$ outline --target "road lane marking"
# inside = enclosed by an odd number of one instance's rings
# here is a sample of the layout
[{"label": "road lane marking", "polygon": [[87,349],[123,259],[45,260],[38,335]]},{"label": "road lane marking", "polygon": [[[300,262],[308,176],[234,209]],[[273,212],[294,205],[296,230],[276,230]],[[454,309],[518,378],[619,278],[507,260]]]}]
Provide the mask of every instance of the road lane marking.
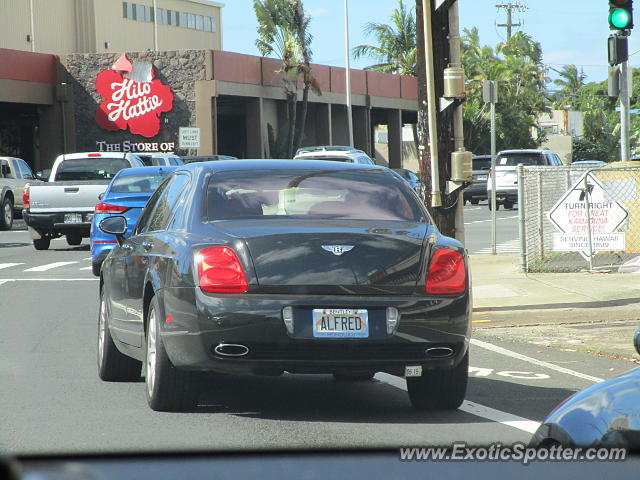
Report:
[{"label": "road lane marking", "polygon": [[3,263],[1,264],[0,265],[0,270],[3,269],[12,267],[22,265],[25,263]]},{"label": "road lane marking", "polygon": [[10,279],[3,279],[4,282],[27,281],[38,281],[47,282],[51,281],[56,282],[56,281],[60,282],[67,281],[99,281],[99,278],[12,278]]},{"label": "road lane marking", "polygon": [[92,270],[93,267],[91,266],[87,267],[80,268],[80,270]]},{"label": "road lane marking", "polygon": [[0,280],[0,285],[4,285],[2,284],[9,282],[9,280]]},{"label": "road lane marking", "polygon": [[56,262],[49,264],[34,267],[24,270],[24,272],[38,272],[47,271],[58,267],[79,263],[76,261],[69,261],[67,262]]},{"label": "road lane marking", "polygon": [[503,355],[518,359],[526,362],[562,373],[573,376],[596,383],[600,383],[605,381],[604,379],[579,372],[544,361],[529,357],[496,345],[491,344],[477,339],[470,339],[470,343],[476,346]]},{"label": "road lane marking", "polygon": [[[489,407],[465,400],[458,410],[483,418],[533,434],[535,433],[540,425],[540,423],[529,419],[497,410]],[[385,373],[377,373],[374,377],[382,382],[405,391],[407,391],[406,379]]]}]

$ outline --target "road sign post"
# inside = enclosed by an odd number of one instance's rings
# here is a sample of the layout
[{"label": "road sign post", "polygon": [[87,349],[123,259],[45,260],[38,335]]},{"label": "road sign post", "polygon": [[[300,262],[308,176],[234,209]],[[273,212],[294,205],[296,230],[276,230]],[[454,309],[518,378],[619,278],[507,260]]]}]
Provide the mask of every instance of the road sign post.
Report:
[{"label": "road sign post", "polygon": [[496,236],[496,212],[497,208],[496,195],[496,176],[495,172],[496,164],[496,142],[495,109],[495,105],[497,101],[497,89],[495,81],[483,80],[483,101],[490,104],[490,119],[491,141],[491,197],[489,201],[491,208],[491,248],[493,256],[497,253],[496,248],[497,239]]}]

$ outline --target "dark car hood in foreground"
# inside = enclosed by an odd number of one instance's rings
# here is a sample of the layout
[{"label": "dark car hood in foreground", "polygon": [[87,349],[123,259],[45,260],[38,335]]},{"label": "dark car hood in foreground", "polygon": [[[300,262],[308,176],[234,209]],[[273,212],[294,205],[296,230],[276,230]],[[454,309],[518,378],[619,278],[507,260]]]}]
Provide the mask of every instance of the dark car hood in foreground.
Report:
[{"label": "dark car hood in foreground", "polygon": [[[435,230],[426,224],[410,222],[378,222],[366,221],[340,220],[265,220],[224,221],[214,222],[217,228],[228,235],[245,241],[250,253],[260,287],[272,292],[291,291],[291,287],[322,286],[349,286],[347,293],[374,293],[376,286],[389,293],[413,293],[420,275],[425,238]],[[351,250],[340,255],[328,251],[322,246],[354,246]]]},{"label": "dark car hood in foreground", "polygon": [[546,438],[551,438],[565,445],[625,447],[636,452],[640,451],[640,367],[619,377],[590,387],[575,394],[554,410],[533,437],[532,444],[538,444]]}]

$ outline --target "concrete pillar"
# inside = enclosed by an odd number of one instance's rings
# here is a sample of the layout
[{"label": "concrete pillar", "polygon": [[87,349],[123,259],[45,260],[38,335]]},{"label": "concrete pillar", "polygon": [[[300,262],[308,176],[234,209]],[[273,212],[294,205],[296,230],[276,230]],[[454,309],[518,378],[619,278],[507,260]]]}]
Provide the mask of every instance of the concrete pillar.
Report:
[{"label": "concrete pillar", "polygon": [[343,146],[349,144],[349,139],[347,123],[347,110],[345,105],[331,105],[331,112],[332,145],[339,145]]},{"label": "concrete pillar", "polygon": [[370,122],[370,109],[366,107],[353,107],[353,119],[354,147],[364,151],[369,155],[371,155],[371,141],[370,137],[371,133]]},{"label": "concrete pillar", "polygon": [[388,125],[388,146],[389,150],[388,154],[389,168],[402,168],[402,129],[403,125],[402,120],[402,111],[398,109],[393,109],[388,111],[387,115]]},{"label": "concrete pillar", "polygon": [[331,104],[321,104],[319,103],[314,105],[316,112],[315,116],[316,136],[316,145],[332,145],[332,123]]},{"label": "concrete pillar", "polygon": [[196,81],[195,87],[196,101],[196,125],[200,130],[200,147],[198,150],[198,155],[209,155],[217,152],[216,97],[216,86],[215,81],[211,80]]},{"label": "concrete pillar", "polygon": [[245,119],[246,125],[246,143],[247,158],[266,158],[267,135],[266,128],[266,122],[263,121],[264,113],[263,98],[249,98],[246,102],[246,115]]}]

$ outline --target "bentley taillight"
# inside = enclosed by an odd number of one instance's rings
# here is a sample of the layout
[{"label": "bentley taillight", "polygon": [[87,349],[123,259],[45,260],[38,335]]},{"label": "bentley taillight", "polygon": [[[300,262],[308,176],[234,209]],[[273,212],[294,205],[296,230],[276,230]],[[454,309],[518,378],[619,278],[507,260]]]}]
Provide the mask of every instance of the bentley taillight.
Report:
[{"label": "bentley taillight", "polygon": [[131,209],[128,207],[108,204],[108,203],[101,202],[96,205],[94,212],[96,214],[121,214]]},{"label": "bentley taillight", "polygon": [[464,292],[466,287],[466,270],[463,255],[457,251],[448,249],[438,249],[433,252],[426,282],[426,293],[435,295],[446,294],[460,294]]},{"label": "bentley taillight", "polygon": [[219,246],[206,248],[198,252],[196,259],[198,271],[199,287],[203,292],[212,293],[245,293],[248,289],[248,284],[244,269],[239,259],[234,250],[228,247]]}]

